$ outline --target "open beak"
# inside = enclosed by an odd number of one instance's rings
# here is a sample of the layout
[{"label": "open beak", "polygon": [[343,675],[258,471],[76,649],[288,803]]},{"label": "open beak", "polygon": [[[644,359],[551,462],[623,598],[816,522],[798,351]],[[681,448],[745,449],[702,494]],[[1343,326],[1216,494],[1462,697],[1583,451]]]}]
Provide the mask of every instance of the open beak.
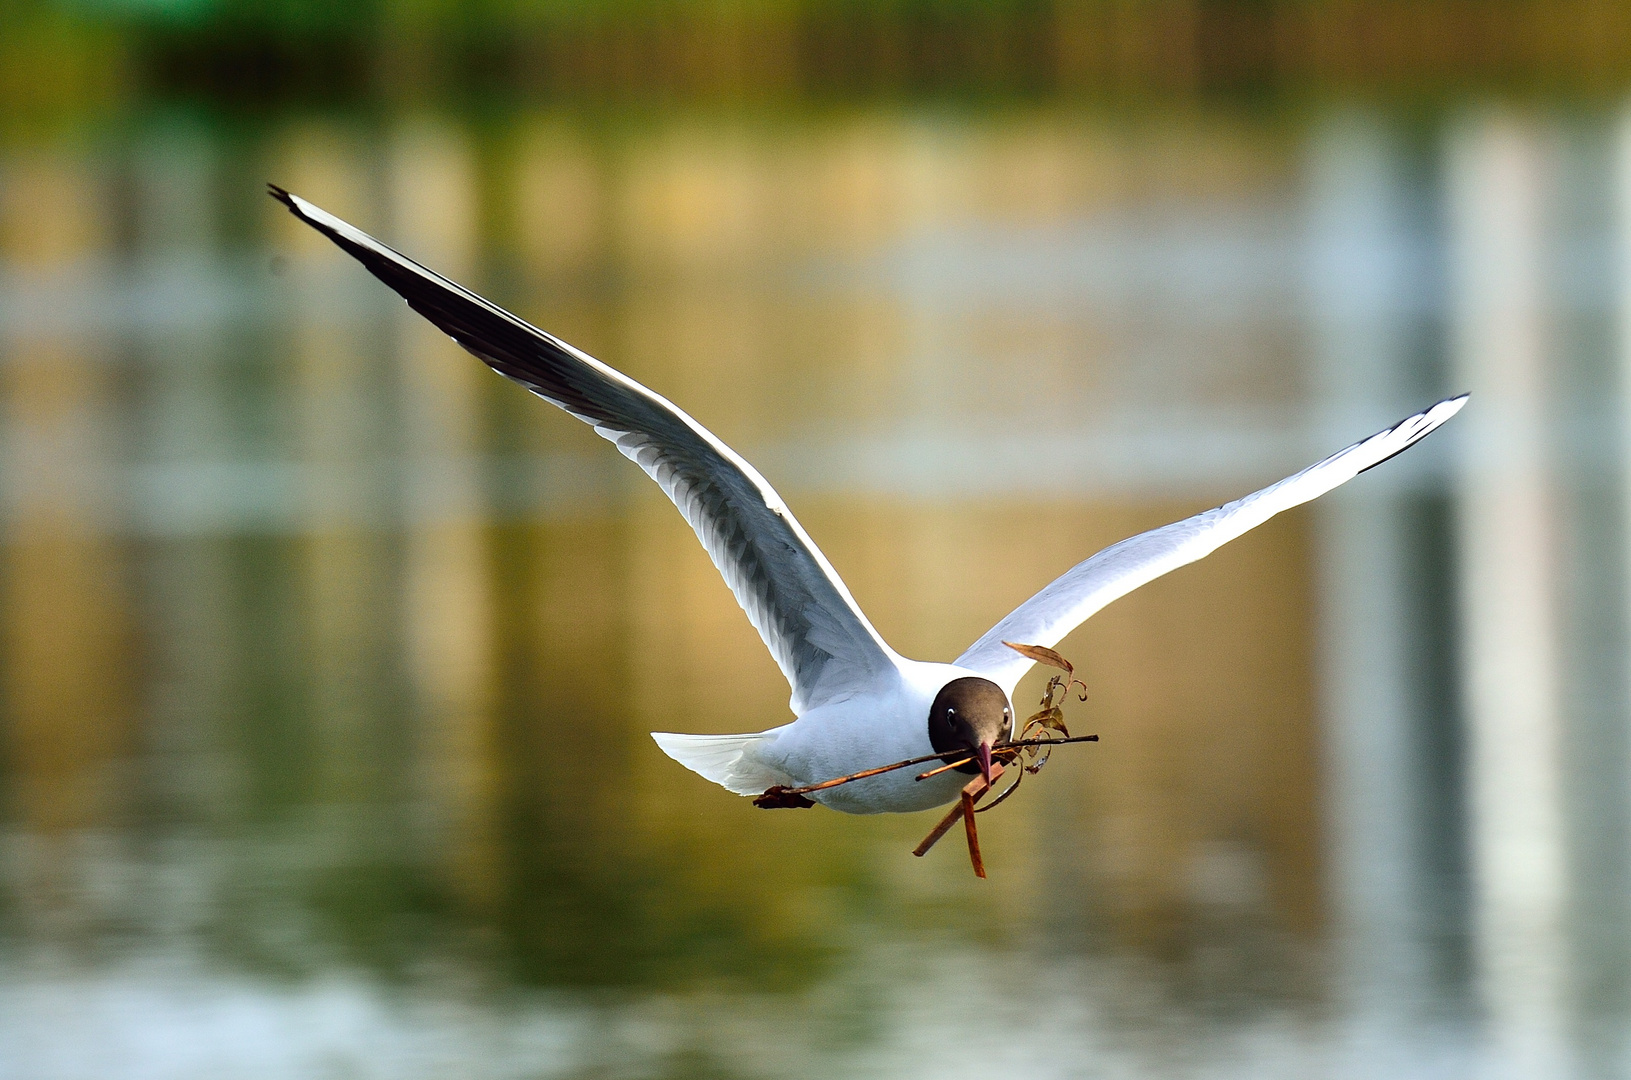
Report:
[{"label": "open beak", "polygon": [[992,760],[990,743],[981,742],[977,749],[977,758],[981,774],[988,787],[991,783],[991,770]]}]

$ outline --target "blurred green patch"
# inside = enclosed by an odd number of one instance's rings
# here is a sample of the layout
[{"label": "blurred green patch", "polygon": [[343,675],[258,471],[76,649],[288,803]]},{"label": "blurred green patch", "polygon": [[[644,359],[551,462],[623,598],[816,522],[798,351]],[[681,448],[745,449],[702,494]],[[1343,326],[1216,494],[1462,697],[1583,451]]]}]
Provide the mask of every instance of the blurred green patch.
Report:
[{"label": "blurred green patch", "polygon": [[1327,2],[1320,0],[794,0],[477,0],[386,0],[341,4],[308,0],[10,0],[0,8],[0,101],[8,118],[81,117],[109,107],[184,100],[239,113],[312,106],[375,107],[426,103],[486,108],[631,102],[662,108],[679,101],[774,102],[935,98],[980,101],[1050,97],[1126,102],[1209,99],[1298,103],[1338,93],[1450,104],[1473,90],[1605,100],[1631,83],[1631,6],[1617,0],[1520,0],[1475,6],[1450,0]]}]

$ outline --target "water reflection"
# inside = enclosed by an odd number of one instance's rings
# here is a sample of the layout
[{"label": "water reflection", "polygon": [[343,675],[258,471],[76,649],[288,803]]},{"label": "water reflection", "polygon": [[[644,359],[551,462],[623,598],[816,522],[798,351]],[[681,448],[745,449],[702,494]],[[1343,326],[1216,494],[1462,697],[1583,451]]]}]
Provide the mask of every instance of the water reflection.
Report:
[{"label": "water reflection", "polygon": [[[5,725],[0,1071],[13,1075],[960,1075],[1000,1048],[1024,1075],[1464,1074],[1502,1066],[1615,1073],[1624,984],[1624,635],[1614,317],[1601,236],[1617,234],[1611,128],[1475,117],[1441,134],[1345,115],[1294,128],[1157,117],[1136,126],[1040,112],[989,119],[859,115],[769,125],[707,116],[645,124],[541,118],[480,127],[424,116],[368,126],[302,121],[255,139],[175,120],[142,124],[103,143],[8,150],[0,193],[5,542],[0,566]],[[1079,718],[1105,742],[1066,760],[989,822],[992,881],[976,883],[948,852],[910,859],[923,822],[759,813],[671,764],[647,730],[756,730],[785,720],[786,686],[690,533],[662,496],[590,433],[484,372],[258,193],[267,176],[379,233],[672,396],[776,481],[887,639],[907,655],[950,657],[1051,576],[1101,545],[1260,485],[1418,406],[1452,381],[1488,403],[1459,466],[1449,436],[1106,610],[1065,643],[1092,687]],[[970,1036],[958,1017],[970,1001],[999,1026]],[[1000,1023],[1038,1025],[1016,1045]]]}]

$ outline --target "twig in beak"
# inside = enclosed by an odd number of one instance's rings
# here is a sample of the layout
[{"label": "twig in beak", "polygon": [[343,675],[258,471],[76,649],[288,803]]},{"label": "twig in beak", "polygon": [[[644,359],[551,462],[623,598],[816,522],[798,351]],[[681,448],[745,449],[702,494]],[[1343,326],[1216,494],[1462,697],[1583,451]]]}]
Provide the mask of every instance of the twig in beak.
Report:
[{"label": "twig in beak", "polygon": [[1021,767],[1015,774],[1015,781],[991,802],[977,808],[977,812],[987,812],[1006,801],[1015,792],[1022,782],[1026,774],[1033,770],[1029,767]]},{"label": "twig in beak", "polygon": [[[960,798],[913,852],[914,856],[921,857],[926,854],[965,813],[964,801]],[[973,802],[977,802],[991,789],[982,777],[975,777],[963,788],[962,795]],[[999,762],[993,764],[993,782],[1003,774],[1003,765]]]},{"label": "twig in beak", "polygon": [[956,822],[964,812],[960,799],[911,853],[915,856],[921,858],[933,847]]},{"label": "twig in beak", "polygon": [[[1094,734],[1085,736],[1061,738],[1044,738],[1024,739],[1002,744],[991,750],[993,760],[1011,764],[1019,757],[1021,751],[1034,747],[1049,748],[1070,743],[1099,742],[1099,736]],[[973,762],[974,757],[965,757],[917,775],[915,781],[925,780]],[[935,755],[889,766],[882,770],[875,770],[822,785],[827,786],[872,775],[878,772],[935,759]],[[818,788],[804,788],[797,791],[815,790]]]},{"label": "twig in beak", "polygon": [[[961,804],[970,860],[973,870],[977,877],[983,879],[987,877],[983,863],[976,829],[974,799],[966,786],[961,793]],[[989,789],[988,781],[985,791]]]},{"label": "twig in beak", "polygon": [[958,768],[971,762],[973,758],[964,758],[925,772],[916,776],[914,781],[921,781],[951,770]]},{"label": "twig in beak", "polygon": [[801,795],[811,792],[823,790],[844,784],[882,774],[912,765],[943,758],[941,754],[933,754],[902,761],[829,780],[824,782],[797,788],[785,788],[784,793]]}]

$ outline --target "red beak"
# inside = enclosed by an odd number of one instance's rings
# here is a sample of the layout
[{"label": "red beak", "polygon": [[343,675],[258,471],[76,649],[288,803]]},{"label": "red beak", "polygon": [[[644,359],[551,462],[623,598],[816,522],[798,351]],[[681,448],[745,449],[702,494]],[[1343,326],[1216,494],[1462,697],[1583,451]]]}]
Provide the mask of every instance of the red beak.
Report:
[{"label": "red beak", "polygon": [[977,756],[981,774],[988,787],[991,783],[991,767],[992,761],[990,744],[982,741],[977,748]]}]

